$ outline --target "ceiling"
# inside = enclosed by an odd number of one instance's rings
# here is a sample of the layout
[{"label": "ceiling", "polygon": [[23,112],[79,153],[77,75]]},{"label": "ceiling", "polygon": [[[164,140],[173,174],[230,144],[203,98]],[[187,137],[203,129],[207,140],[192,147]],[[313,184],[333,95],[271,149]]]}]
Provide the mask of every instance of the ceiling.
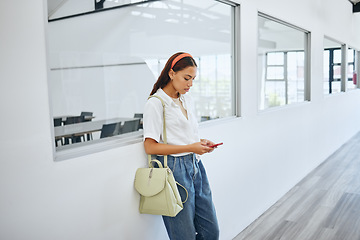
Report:
[{"label": "ceiling", "polygon": [[61,5],[67,0],[48,0],[47,2],[48,12],[48,16],[50,16],[55,12],[56,12],[57,9],[61,7]]},{"label": "ceiling", "polygon": [[[48,4],[48,14],[49,18],[64,4],[70,0],[47,0]],[[360,0],[347,0],[353,4],[353,12],[360,12]],[[86,1],[93,1],[95,0],[84,0]],[[112,0],[107,0],[110,2],[112,2]],[[121,1],[124,2],[130,2],[128,1]],[[119,1],[114,1],[117,2]]]}]

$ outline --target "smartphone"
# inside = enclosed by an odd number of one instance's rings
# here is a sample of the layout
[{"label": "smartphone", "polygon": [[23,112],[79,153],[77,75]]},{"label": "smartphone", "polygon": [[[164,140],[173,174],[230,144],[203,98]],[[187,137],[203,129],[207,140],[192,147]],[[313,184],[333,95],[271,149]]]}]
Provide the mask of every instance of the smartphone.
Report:
[{"label": "smartphone", "polygon": [[222,143],[223,142],[219,143],[209,146],[209,147],[214,148],[218,146],[224,144]]}]

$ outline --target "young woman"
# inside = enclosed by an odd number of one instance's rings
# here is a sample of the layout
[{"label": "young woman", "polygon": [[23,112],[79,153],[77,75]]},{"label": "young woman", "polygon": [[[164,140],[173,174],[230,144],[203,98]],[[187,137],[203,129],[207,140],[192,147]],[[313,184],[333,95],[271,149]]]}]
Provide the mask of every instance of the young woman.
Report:
[{"label": "young woman", "polygon": [[[165,118],[168,144],[164,144],[162,140],[163,124],[163,107],[160,100],[156,98],[150,98],[145,105],[143,124],[144,132],[144,146],[147,154],[151,154],[158,155],[158,159],[163,163],[163,155],[168,155],[168,165],[177,181],[187,189],[188,193],[188,199],[184,205],[184,209],[175,217],[162,216],[169,236],[170,240],[193,240],[197,239],[212,240],[219,239],[219,229],[215,209],[212,200],[211,191],[205,170],[203,165],[198,156],[215,150],[211,146],[214,142],[204,139],[199,139],[198,134],[197,119],[194,113],[194,107],[189,95],[185,95],[190,89],[196,76],[197,66],[195,61],[190,54],[179,52],[170,57],[155,84],[151,93],[161,97],[165,103]],[[183,190],[179,188],[180,193],[183,199],[185,198]]]}]

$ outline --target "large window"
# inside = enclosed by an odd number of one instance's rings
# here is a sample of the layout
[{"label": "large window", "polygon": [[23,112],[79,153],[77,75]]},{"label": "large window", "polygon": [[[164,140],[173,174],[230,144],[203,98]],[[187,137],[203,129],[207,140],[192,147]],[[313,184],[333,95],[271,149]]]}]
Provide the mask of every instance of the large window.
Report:
[{"label": "large window", "polygon": [[324,94],[331,94],[340,92],[344,90],[342,82],[342,70],[343,72],[342,64],[343,56],[342,58],[343,52],[343,45],[335,41],[325,37],[324,40],[324,67],[323,65],[324,73],[323,85],[324,87]]},{"label": "large window", "polygon": [[307,59],[308,53],[308,42],[309,34],[305,31],[280,21],[276,20],[264,15],[260,14],[258,18],[258,26],[259,30],[258,43],[258,58],[259,68],[258,76],[260,88],[260,109],[266,109],[272,107],[290,104],[299,102],[303,102],[309,99]]},{"label": "large window", "polygon": [[[133,136],[141,137],[141,113],[148,96],[167,58],[177,51],[186,51],[194,56],[198,64],[198,74],[190,93],[196,101],[196,109],[199,121],[221,118],[235,115],[234,97],[234,42],[234,28],[235,6],[225,1],[203,0],[167,0],[163,1],[146,1],[111,10],[62,19],[49,21],[48,31],[50,64],[49,84],[52,110],[54,118],[56,144],[58,151],[94,143],[115,135],[114,139],[129,138]],[[126,122],[139,120],[130,127],[125,127]],[[108,131],[103,129],[108,125]]]}]

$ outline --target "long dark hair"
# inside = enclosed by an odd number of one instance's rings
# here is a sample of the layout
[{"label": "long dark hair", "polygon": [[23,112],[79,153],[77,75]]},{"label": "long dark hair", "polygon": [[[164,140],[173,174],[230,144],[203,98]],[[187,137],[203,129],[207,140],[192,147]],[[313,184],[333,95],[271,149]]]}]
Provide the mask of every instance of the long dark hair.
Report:
[{"label": "long dark hair", "polygon": [[[153,95],[159,88],[163,88],[170,82],[169,71],[171,70],[171,66],[174,59],[179,55],[185,53],[183,52],[178,52],[171,56],[166,63],[157,81],[154,85],[150,95]],[[172,69],[175,72],[180,71],[190,66],[197,67],[197,65],[195,61],[192,57],[188,56],[181,58],[180,60],[176,62]]]}]

